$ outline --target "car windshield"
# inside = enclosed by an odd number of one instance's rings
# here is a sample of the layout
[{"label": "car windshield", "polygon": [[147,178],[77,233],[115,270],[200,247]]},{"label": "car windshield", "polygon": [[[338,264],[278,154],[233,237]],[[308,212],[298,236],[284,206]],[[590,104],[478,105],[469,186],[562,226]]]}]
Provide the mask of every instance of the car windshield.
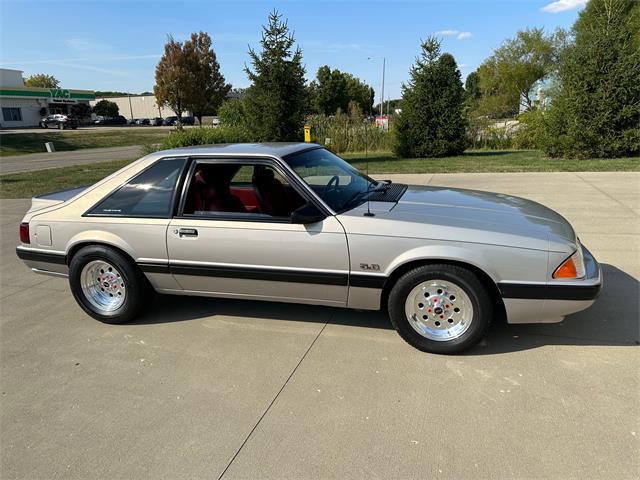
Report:
[{"label": "car windshield", "polygon": [[379,184],[343,160],[326,149],[318,148],[287,156],[285,160],[289,165],[332,210],[339,213],[349,210],[364,202],[371,191]]}]

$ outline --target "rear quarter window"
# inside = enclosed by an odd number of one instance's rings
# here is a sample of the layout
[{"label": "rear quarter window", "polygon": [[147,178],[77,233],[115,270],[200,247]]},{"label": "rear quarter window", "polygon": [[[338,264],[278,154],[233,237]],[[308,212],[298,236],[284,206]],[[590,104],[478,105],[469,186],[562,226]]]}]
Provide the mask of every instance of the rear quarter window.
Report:
[{"label": "rear quarter window", "polygon": [[186,158],[160,160],[106,197],[89,211],[87,215],[112,216],[123,216],[165,218],[170,217],[177,181],[186,163]]}]

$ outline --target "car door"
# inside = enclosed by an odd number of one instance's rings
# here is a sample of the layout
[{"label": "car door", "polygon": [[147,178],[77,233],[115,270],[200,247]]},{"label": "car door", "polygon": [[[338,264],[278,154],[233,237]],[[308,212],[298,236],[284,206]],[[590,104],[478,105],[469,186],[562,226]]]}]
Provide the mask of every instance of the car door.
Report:
[{"label": "car door", "polygon": [[[167,242],[170,270],[184,291],[210,294],[216,296],[299,302],[341,306],[346,305],[349,263],[346,237],[343,227],[334,216],[328,216],[322,220],[307,224],[291,223],[291,211],[315,200],[285,168],[274,160],[260,159],[218,159],[214,160],[194,160],[183,189],[183,197],[178,214],[171,222],[167,234]],[[269,169],[268,181],[273,188],[258,187],[256,171],[264,178],[265,169]],[[228,190],[222,198],[215,193],[206,193],[215,189]]]}]

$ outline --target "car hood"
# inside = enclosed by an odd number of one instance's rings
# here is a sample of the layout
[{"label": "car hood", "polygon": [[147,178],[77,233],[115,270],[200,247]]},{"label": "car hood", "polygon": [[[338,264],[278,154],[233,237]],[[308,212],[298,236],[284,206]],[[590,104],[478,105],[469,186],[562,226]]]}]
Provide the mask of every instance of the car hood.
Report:
[{"label": "car hood", "polygon": [[[342,215],[348,233],[364,233],[380,232],[390,236],[405,236],[512,246],[522,248],[567,251],[567,243],[575,244],[575,234],[570,224],[558,213],[538,203],[510,195],[480,191],[430,186],[410,186],[398,202],[371,202],[369,207],[366,203]],[[370,217],[362,216],[368,207],[376,216]],[[360,221],[361,217],[371,222]]]}]

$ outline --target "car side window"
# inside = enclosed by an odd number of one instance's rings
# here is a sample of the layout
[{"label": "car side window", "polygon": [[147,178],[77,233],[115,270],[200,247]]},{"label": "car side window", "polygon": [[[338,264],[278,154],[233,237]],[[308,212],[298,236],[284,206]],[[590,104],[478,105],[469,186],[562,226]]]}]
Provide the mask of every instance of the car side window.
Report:
[{"label": "car side window", "polygon": [[141,173],[104,199],[89,211],[87,215],[127,216],[140,217],[167,218],[171,216],[172,203],[177,182],[181,172],[185,165],[187,159],[181,158],[160,160],[146,170]]},{"label": "car side window", "polygon": [[183,215],[215,218],[228,217],[239,219],[268,221],[269,219],[280,220],[290,218],[292,211],[307,203],[280,173],[271,166],[248,163],[203,163],[196,164],[189,182],[183,211]]}]

